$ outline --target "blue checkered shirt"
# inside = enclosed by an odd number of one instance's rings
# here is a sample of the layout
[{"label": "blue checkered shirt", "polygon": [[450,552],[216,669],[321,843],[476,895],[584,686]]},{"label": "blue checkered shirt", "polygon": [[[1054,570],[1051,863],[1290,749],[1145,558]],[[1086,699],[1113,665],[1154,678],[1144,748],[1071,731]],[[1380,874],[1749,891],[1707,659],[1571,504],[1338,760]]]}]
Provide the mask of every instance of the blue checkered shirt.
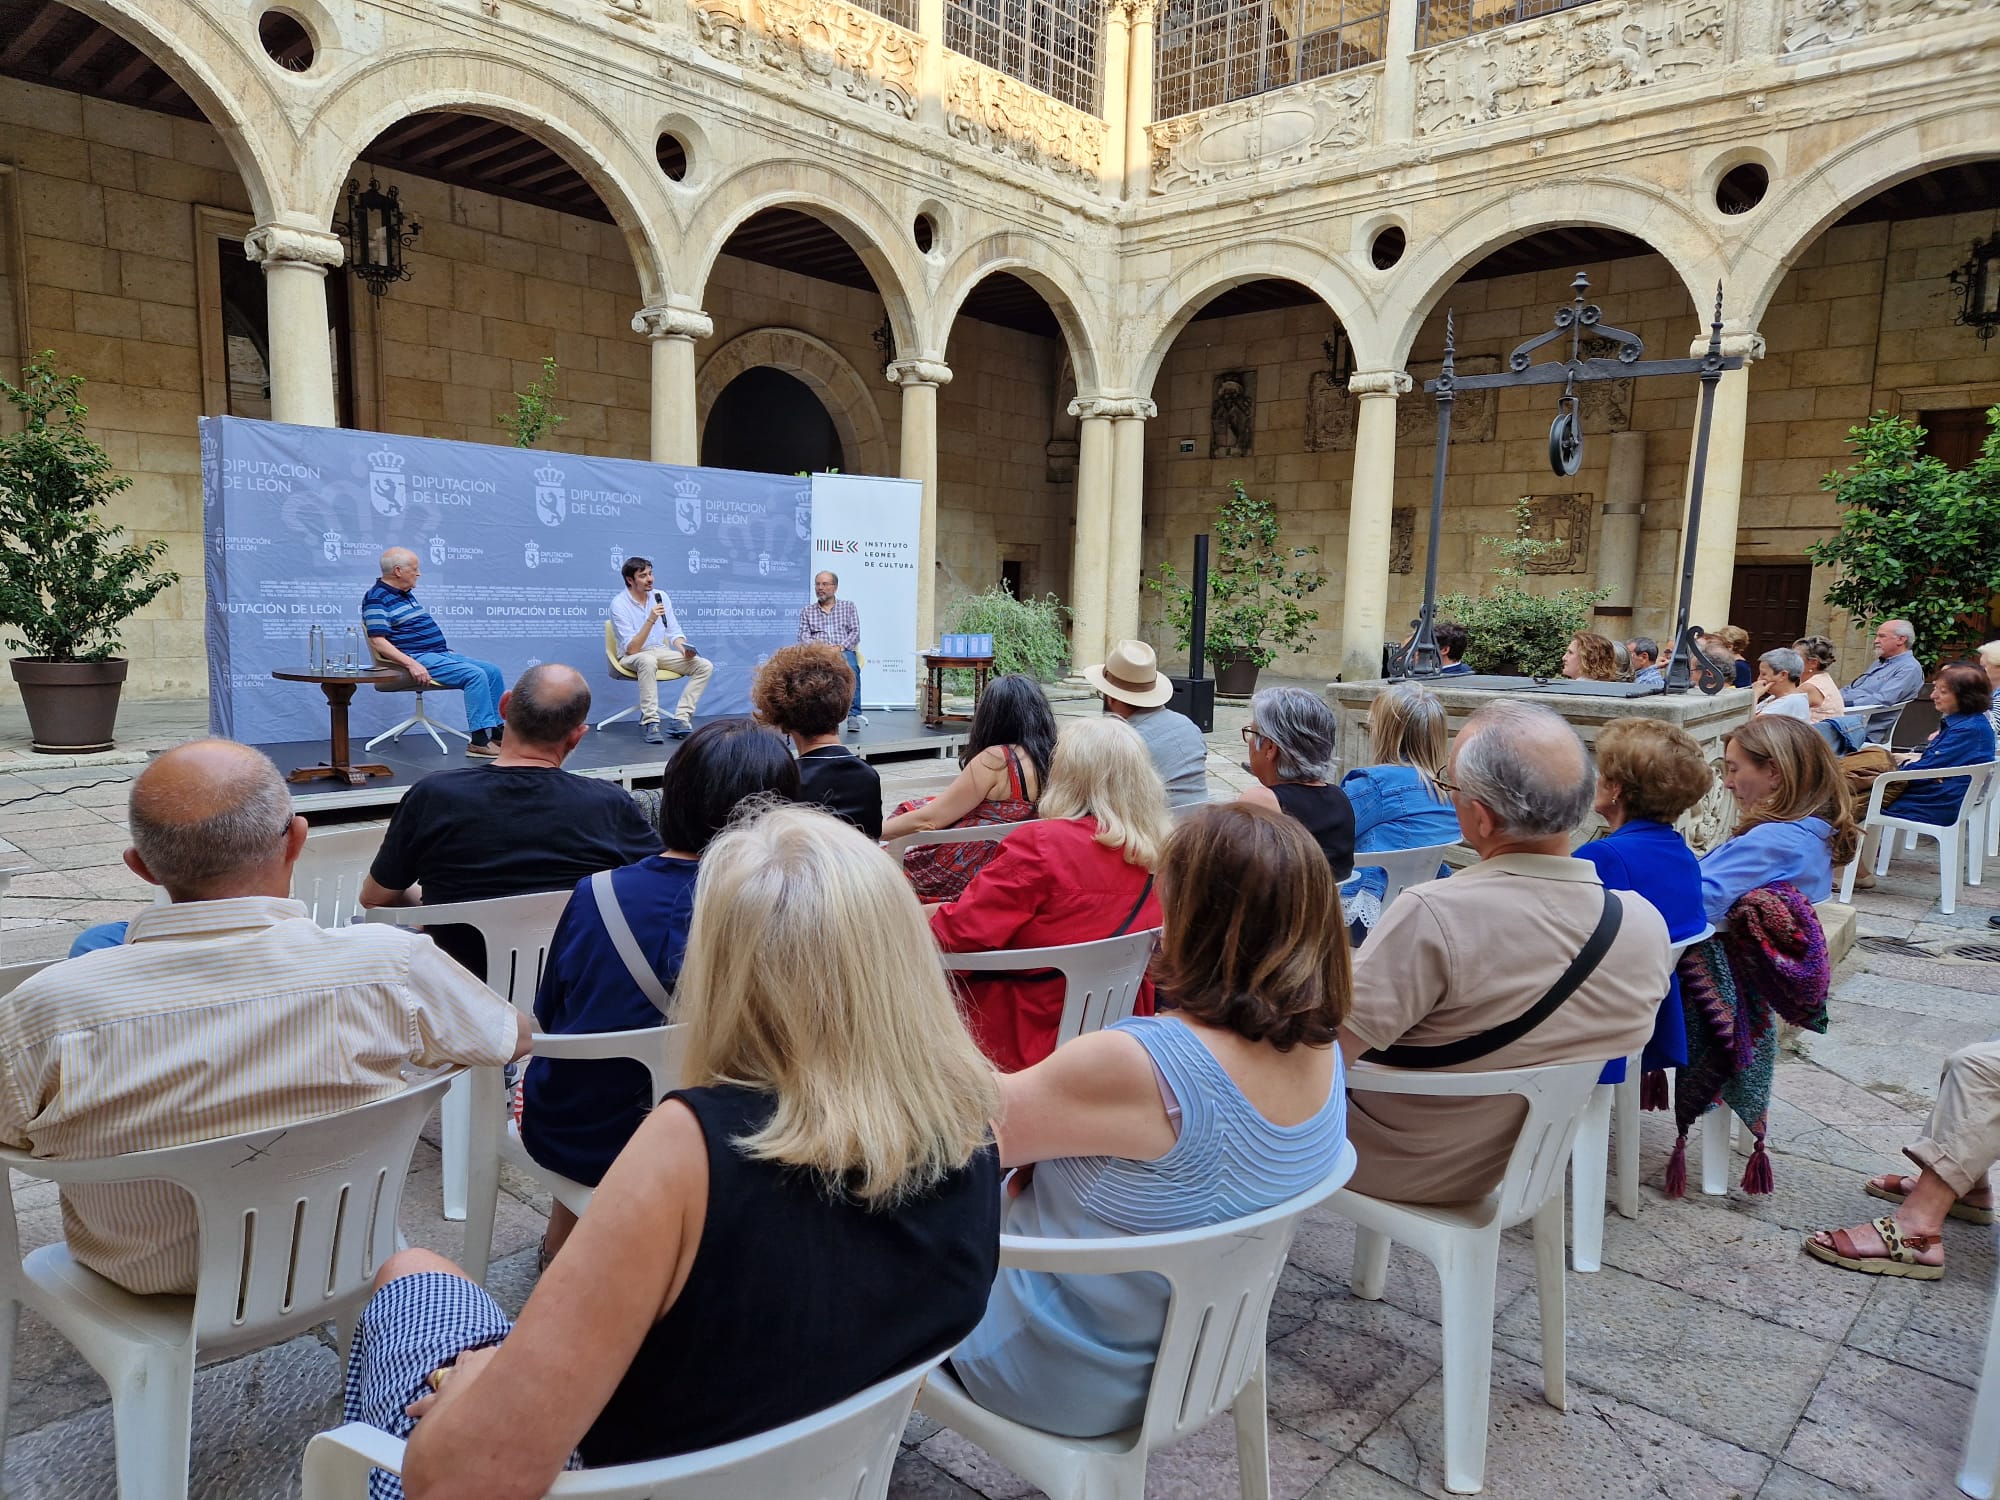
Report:
[{"label": "blue checkered shirt", "polygon": [[826,644],[845,650],[858,648],[860,630],[858,609],[851,601],[836,597],[830,611],[822,609],[816,600],[801,609],[797,642],[801,644]]}]

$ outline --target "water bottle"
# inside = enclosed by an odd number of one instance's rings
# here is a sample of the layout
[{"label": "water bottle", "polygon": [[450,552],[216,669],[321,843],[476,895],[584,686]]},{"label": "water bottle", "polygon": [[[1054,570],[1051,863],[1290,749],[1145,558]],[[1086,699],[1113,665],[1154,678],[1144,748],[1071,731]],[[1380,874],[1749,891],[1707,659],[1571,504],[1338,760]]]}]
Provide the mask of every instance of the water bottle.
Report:
[{"label": "water bottle", "polygon": [[357,627],[350,625],[345,630],[345,641],[344,670],[351,672],[359,671],[359,633]]},{"label": "water bottle", "polygon": [[308,669],[314,673],[323,674],[325,670],[325,650],[324,631],[322,626],[315,624],[309,627],[308,640]]}]

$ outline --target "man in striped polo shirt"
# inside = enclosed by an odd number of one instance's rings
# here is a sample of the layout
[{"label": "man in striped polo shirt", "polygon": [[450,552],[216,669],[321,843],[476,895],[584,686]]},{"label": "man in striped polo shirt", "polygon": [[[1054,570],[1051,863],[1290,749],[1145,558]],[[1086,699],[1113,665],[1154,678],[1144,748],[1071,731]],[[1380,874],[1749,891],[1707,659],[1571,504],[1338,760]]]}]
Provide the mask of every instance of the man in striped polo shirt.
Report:
[{"label": "man in striped polo shirt", "polygon": [[483,758],[497,758],[501,736],[499,702],[506,686],[499,666],[450,652],[443,632],[426,608],[414,599],[413,590],[421,572],[418,556],[407,548],[391,547],[380,554],[380,579],[367,590],[362,607],[363,624],[377,658],[403,667],[420,687],[462,689],[470,738],[467,754]]}]

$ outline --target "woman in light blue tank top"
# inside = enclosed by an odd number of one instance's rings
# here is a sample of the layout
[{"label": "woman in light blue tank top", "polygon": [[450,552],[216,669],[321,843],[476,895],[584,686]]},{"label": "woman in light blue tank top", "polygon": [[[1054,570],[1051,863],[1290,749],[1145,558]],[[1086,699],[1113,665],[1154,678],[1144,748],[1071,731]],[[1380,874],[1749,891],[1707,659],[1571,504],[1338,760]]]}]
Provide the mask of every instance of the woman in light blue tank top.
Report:
[{"label": "woman in light blue tank top", "polygon": [[[1348,950],[1331,868],[1304,828],[1280,813],[1238,803],[1206,807],[1177,826],[1158,877],[1166,921],[1156,977],[1171,1013],[1130,1019],[1067,1044],[1042,1063],[1004,1079],[1000,1150],[1007,1166],[1038,1164],[1007,1208],[1004,1232],[1058,1238],[1103,1238],[1189,1229],[1255,1213],[1303,1193],[1328,1175],[1345,1144],[1345,1081],[1335,1037],[1351,996]],[[1123,1430],[1141,1417],[1167,1309],[1168,1284],[1151,1273],[1067,1277],[1003,1268],[978,1328],[953,1352],[951,1367],[971,1395],[987,1408],[1048,1432],[1084,1438]]]}]

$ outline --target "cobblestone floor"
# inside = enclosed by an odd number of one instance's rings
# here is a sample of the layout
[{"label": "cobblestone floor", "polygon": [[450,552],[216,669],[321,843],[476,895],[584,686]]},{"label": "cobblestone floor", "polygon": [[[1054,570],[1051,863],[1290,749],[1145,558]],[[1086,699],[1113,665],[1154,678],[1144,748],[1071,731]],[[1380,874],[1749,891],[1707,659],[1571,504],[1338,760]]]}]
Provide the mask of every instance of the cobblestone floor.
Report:
[{"label": "cobblestone floor", "polygon": [[[1770,1130],[1777,1190],[1767,1197],[1662,1199],[1657,1188],[1673,1138],[1667,1116],[1644,1116],[1642,1209],[1637,1220],[1607,1219],[1602,1273],[1568,1276],[1569,1410],[1557,1413],[1540,1399],[1531,1246],[1523,1234],[1507,1238],[1499,1286],[1487,1493],[1498,1500],[1644,1496],[1673,1500],[1893,1500],[1950,1496],[1995,1290],[1995,1231],[1949,1223],[1946,1280],[1928,1284],[1853,1276],[1806,1259],[1797,1246],[1806,1230],[1870,1218],[1880,1205],[1859,1191],[1864,1174],[1898,1166],[1900,1146],[1919,1132],[1945,1052],[2000,1029],[2000,963],[1957,951],[2000,940],[1986,921],[2000,906],[2000,881],[1965,892],[1953,917],[1938,913],[1935,855],[1902,856],[1880,889],[1857,897],[1860,936],[1902,942],[1856,946],[1838,972],[1830,1033],[1805,1037],[1780,1062]],[[1284,1500],[1442,1495],[1437,1283],[1424,1262],[1397,1250],[1383,1301],[1359,1302],[1345,1290],[1352,1234],[1337,1218],[1313,1214],[1298,1239],[1270,1325],[1273,1492]],[[149,892],[120,866],[128,763],[49,767],[22,755],[20,727],[0,712],[0,858],[26,866],[0,910],[0,963],[61,953],[82,923],[128,915]],[[297,1495],[299,1454],[311,1433],[335,1421],[339,1372],[327,1337],[308,1338],[212,1367],[197,1377],[192,1495],[264,1499]],[[12,1500],[113,1495],[110,1416],[103,1385],[43,1322],[24,1316],[17,1346],[3,1491]],[[890,1493],[898,1500],[1011,1500],[1034,1493],[973,1446],[914,1421]],[[1233,1433],[1226,1419],[1153,1461],[1150,1497],[1234,1496]],[[544,1202],[524,1181],[507,1181],[496,1238],[493,1290],[512,1308],[528,1294]],[[411,1242],[456,1255],[462,1231],[440,1217],[437,1151],[421,1144],[402,1215]],[[134,705],[120,731],[136,749],[157,748],[201,731],[196,705]],[[15,1201],[24,1249],[59,1232],[53,1188],[16,1178]],[[1219,787],[1240,785],[1242,706],[1220,706],[1209,768]],[[884,793],[894,800],[938,776],[937,761],[889,768]],[[1095,711],[1083,698],[1061,703],[1063,712]]]}]

